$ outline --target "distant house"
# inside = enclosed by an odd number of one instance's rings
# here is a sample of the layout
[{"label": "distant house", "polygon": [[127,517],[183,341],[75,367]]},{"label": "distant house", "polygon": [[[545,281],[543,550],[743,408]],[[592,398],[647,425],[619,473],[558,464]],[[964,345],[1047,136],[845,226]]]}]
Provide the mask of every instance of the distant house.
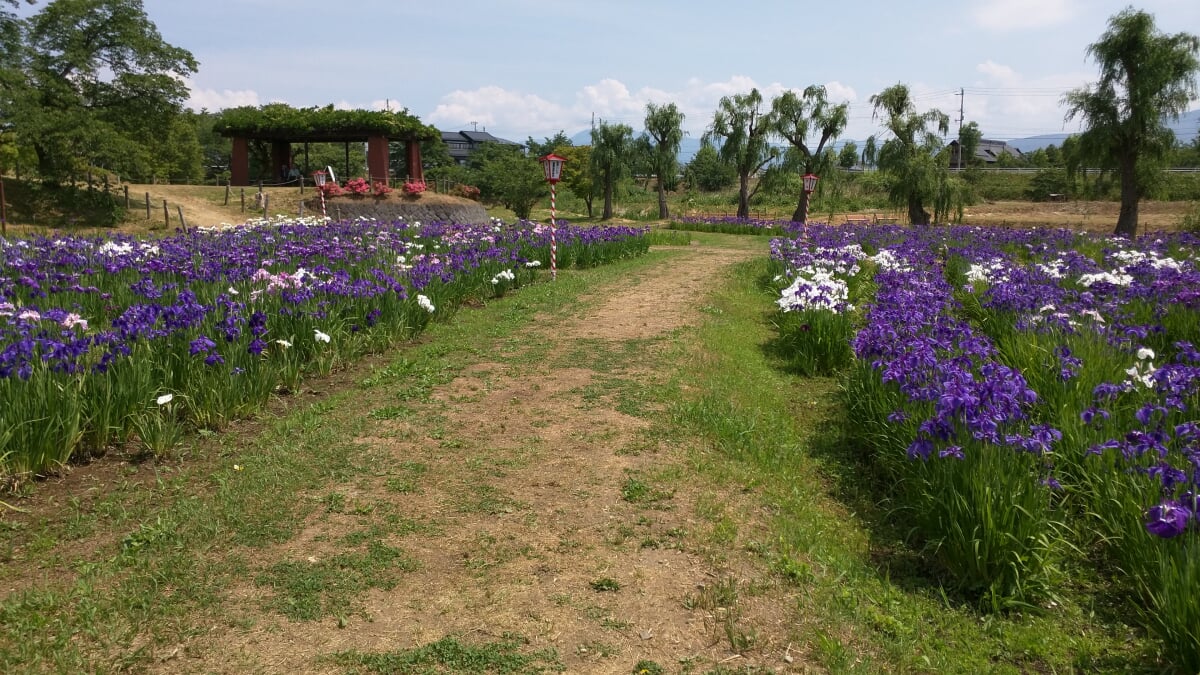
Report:
[{"label": "distant house", "polygon": [[[976,150],[975,157],[987,166],[997,163],[1004,154],[1015,160],[1020,161],[1024,159],[1023,153],[1015,147],[1010,146],[1004,141],[983,139]],[[949,143],[950,153],[950,168],[962,168],[964,164],[960,155],[960,149],[958,140],[954,140]]]},{"label": "distant house", "polygon": [[471,154],[484,144],[488,142],[514,146],[521,146],[522,144],[496,137],[485,131],[440,131],[442,139],[447,146],[450,155],[458,165],[466,165]]}]

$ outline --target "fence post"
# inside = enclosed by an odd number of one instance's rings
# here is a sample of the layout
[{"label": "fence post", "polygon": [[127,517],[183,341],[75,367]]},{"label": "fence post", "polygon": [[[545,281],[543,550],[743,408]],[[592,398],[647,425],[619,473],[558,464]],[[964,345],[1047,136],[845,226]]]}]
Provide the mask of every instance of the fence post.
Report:
[{"label": "fence post", "polygon": [[244,215],[246,209],[245,206],[245,192],[244,188],[240,188],[241,206],[241,211]]},{"label": "fence post", "polygon": [[151,206],[150,193],[146,191],[145,196],[146,219],[149,221],[151,218]]},{"label": "fence post", "polygon": [[182,228],[185,234],[189,231],[180,205],[177,205],[177,211]]},{"label": "fence post", "polygon": [[300,175],[299,178],[300,194],[303,195],[304,193],[304,180],[305,180],[303,175]]},{"label": "fence post", "polygon": [[226,184],[224,203],[225,206],[228,206],[230,197],[231,188],[229,184]]},{"label": "fence post", "polygon": [[127,211],[130,207],[129,189],[128,185],[123,185],[124,197],[124,202],[125,208]]},{"label": "fence post", "polygon": [[169,228],[169,212],[167,200],[163,198],[163,209],[164,215],[165,227]]}]

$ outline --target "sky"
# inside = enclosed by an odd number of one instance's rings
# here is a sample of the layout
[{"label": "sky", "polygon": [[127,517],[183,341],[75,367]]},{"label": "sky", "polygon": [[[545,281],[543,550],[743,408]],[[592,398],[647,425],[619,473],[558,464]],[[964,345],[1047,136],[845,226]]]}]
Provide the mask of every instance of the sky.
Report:
[{"label": "sky", "polygon": [[[482,129],[515,142],[586,130],[594,118],[642,129],[646,103],[675,103],[685,115],[684,128],[691,137],[703,135],[721,98],[758,88],[767,102],[784,90],[824,84],[832,101],[850,103],[850,122],[843,139],[861,139],[880,130],[872,117],[869,97],[898,82],[909,86],[919,107],[946,111],[956,131],[961,105],[966,121],[977,121],[987,138],[1003,139],[1077,131],[1079,122],[1064,123],[1063,92],[1095,80],[1099,69],[1086,52],[1128,0],[950,0],[801,2],[797,0],[352,0],[144,0],[145,11],[167,42],[192,52],[200,68],[190,79],[190,107],[210,110],[280,101],[294,105],[406,110],[442,130]],[[1200,3],[1196,0],[1146,0],[1134,6],[1153,14],[1160,31],[1200,33]]]}]

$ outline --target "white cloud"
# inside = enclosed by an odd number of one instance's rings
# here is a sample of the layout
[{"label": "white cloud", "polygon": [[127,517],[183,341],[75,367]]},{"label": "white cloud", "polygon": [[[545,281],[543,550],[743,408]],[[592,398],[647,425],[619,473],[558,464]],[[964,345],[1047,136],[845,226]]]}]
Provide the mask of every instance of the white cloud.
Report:
[{"label": "white cloud", "polygon": [[1005,31],[1044,28],[1064,23],[1075,17],[1081,10],[1078,0],[976,0],[975,5],[971,12],[976,24],[987,30]]},{"label": "white cloud", "polygon": [[206,109],[211,112],[227,108],[242,106],[260,106],[260,99],[258,93],[253,90],[219,90],[190,87],[190,94],[186,106],[194,110]]},{"label": "white cloud", "polygon": [[[472,90],[458,90],[444,96],[432,112],[420,115],[424,121],[444,129],[471,128],[471,123],[486,127],[497,135],[548,137],[562,130],[571,135],[590,126],[593,119],[630,125],[636,133],[642,129],[647,103],[674,103],[685,116],[684,128],[691,136],[700,136],[710,123],[721,97],[747,93],[757,87],[767,107],[772,99],[788,89],[803,90],[776,82],[761,84],[748,76],[736,75],[720,81],[708,81],[693,77],[674,90],[646,87],[632,89],[622,80],[606,78],[578,88],[570,105],[561,104],[533,95],[496,86],[487,86]],[[825,85],[831,102],[857,101],[857,92],[850,86],[833,80]]]},{"label": "white cloud", "polygon": [[[561,106],[535,95],[506,90],[497,86],[486,86],[471,91],[457,90],[445,95],[432,112],[422,117],[423,121],[447,130],[463,129],[475,124],[481,127],[491,127],[499,135],[516,131],[532,130],[552,135],[565,126],[572,116]],[[577,127],[579,122],[572,120]]]},{"label": "white cloud", "polygon": [[977,65],[976,70],[982,77],[966,88],[965,110],[967,120],[976,120],[986,135],[1002,138],[1007,138],[1077,130],[1077,123],[1064,124],[1064,110],[1061,100],[1064,93],[1088,82],[1089,75],[1082,73],[1064,73],[1029,79],[1010,66],[989,59]]}]

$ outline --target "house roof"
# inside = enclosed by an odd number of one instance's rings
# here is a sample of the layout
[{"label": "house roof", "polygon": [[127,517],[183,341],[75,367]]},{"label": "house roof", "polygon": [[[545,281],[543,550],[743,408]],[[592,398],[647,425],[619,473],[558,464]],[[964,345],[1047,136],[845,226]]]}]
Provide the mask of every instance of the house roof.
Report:
[{"label": "house roof", "polygon": [[440,131],[443,141],[458,141],[465,140],[475,145],[481,144],[487,142],[492,142],[507,145],[521,145],[521,144],[497,137],[485,131]]},{"label": "house roof", "polygon": [[[1019,149],[1008,145],[1005,141],[986,139],[981,139],[975,153],[975,157],[988,163],[994,163],[1003,155],[1007,154],[1014,158],[1020,159],[1024,157],[1023,153]],[[957,147],[959,144],[958,139],[950,141],[950,145]]]}]

